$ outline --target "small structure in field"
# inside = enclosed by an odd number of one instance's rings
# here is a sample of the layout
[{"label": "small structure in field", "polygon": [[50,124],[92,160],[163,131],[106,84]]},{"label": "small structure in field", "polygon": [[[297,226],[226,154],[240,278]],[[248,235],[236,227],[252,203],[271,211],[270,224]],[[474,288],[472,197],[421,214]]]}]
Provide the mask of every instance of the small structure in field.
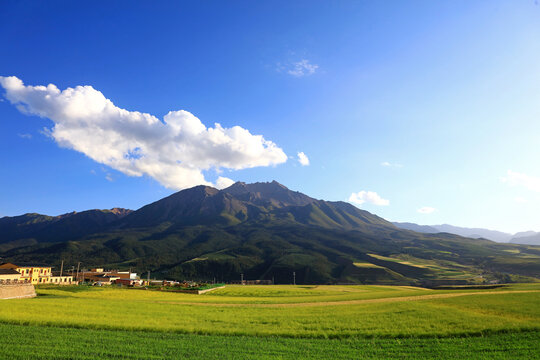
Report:
[{"label": "small structure in field", "polygon": [[273,281],[271,280],[233,280],[229,282],[231,283],[229,284],[251,285],[273,285]]},{"label": "small structure in field", "polygon": [[12,299],[31,298],[36,296],[35,287],[29,282],[23,282],[19,283],[0,284],[0,299]]}]

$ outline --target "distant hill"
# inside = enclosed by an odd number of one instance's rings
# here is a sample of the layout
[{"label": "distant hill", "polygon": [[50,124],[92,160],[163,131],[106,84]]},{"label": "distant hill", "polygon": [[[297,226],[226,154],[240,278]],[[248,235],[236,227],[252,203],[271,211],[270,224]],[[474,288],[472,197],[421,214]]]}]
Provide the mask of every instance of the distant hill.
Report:
[{"label": "distant hill", "polygon": [[[516,236],[510,240],[511,243],[529,245],[540,245],[540,233],[538,233],[530,231],[531,232],[525,232],[529,235],[523,236]],[[525,233],[520,233],[523,234]]]},{"label": "distant hill", "polygon": [[434,227],[433,226],[423,225],[419,225],[414,223],[404,222],[393,222],[394,225],[399,228],[413,231],[421,233],[439,233],[440,231]]},{"label": "distant hill", "polygon": [[471,228],[459,227],[446,224],[440,225],[432,225],[441,232],[446,232],[462,236],[474,238],[482,238],[492,240],[498,242],[507,242],[511,239],[512,235],[510,234],[498,231],[480,228]]},{"label": "distant hill", "polygon": [[223,191],[207,186],[198,186],[178,192],[134,211],[120,209],[96,210],[53,217],[37,214],[0,218],[0,257],[9,262],[40,262],[58,266],[62,259],[68,268],[80,262],[87,267],[131,268],[141,273],[149,270],[156,276],[171,279],[188,279],[226,281],[239,279],[242,273],[246,279],[274,279],[276,283],[291,283],[294,270],[297,283],[344,283],[426,285],[453,283],[480,283],[488,281],[526,281],[531,277],[540,277],[540,248],[511,244],[498,244],[488,240],[467,238],[447,233],[431,234],[402,229],[380,217],[345,202],[317,200],[274,182],[247,184],[238,182]]},{"label": "distant hill", "polygon": [[519,232],[514,234],[513,236],[514,240],[515,238],[526,237],[537,235],[538,233],[534,231],[526,231],[522,232]]},{"label": "distant hill", "polygon": [[65,241],[84,236],[107,228],[107,226],[132,212],[131,210],[117,208],[107,210],[91,210],[80,212],[74,212],[56,216],[51,216],[34,213],[30,213],[19,216],[11,217],[4,217],[0,218],[0,251],[9,247],[16,247],[17,244],[26,244],[44,242],[52,242]]},{"label": "distant hill", "polygon": [[425,233],[438,233],[445,232],[471,238],[478,239],[482,238],[498,242],[509,242],[513,235],[498,231],[479,228],[471,228],[459,227],[447,224],[437,225],[420,225],[412,223],[404,223],[394,222],[393,224],[400,228]]}]

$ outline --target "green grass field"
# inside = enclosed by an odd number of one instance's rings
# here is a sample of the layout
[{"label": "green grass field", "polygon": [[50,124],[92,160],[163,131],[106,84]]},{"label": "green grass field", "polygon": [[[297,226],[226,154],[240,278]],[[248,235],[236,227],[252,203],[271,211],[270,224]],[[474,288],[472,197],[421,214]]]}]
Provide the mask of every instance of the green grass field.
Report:
[{"label": "green grass field", "polygon": [[25,359],[74,358],[88,359],[103,358],[217,358],[344,358],[464,358],[472,357],[483,358],[540,358],[540,284],[523,284],[493,289],[428,290],[420,288],[387,286],[231,286],[201,295],[114,288],[63,287],[39,287],[37,299],[3,300],[0,309],[0,333],[5,341],[0,357]]}]

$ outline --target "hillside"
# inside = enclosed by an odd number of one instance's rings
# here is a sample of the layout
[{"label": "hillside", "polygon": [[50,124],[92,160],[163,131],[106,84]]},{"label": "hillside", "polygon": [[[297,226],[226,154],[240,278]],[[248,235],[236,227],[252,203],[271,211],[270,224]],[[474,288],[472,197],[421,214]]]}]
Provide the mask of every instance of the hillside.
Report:
[{"label": "hillside", "polygon": [[211,187],[199,186],[181,191],[134,211],[107,211],[95,210],[57,217],[34,214],[0,219],[0,257],[13,262],[41,262],[57,264],[63,259],[72,266],[81,260],[84,266],[131,267],[140,272],[151,270],[153,274],[167,278],[229,281],[239,279],[242,272],[247,279],[274,279],[276,283],[290,283],[292,271],[296,272],[298,283],[430,284],[463,283],[480,283],[490,281],[528,280],[522,276],[540,277],[540,247],[500,244],[487,240],[466,238],[446,233],[424,234],[398,228],[388,221],[348,203],[318,200],[291,190],[276,182],[248,184],[239,182],[221,191]]},{"label": "hillside", "polygon": [[50,216],[34,213],[30,213],[19,216],[11,217],[4,217],[0,218],[0,251],[4,251],[11,248],[43,242],[53,242],[66,241],[82,237],[89,234],[106,229],[110,224],[129,214],[131,210],[116,208],[108,210],[91,210],[80,212],[74,212],[56,216]]}]

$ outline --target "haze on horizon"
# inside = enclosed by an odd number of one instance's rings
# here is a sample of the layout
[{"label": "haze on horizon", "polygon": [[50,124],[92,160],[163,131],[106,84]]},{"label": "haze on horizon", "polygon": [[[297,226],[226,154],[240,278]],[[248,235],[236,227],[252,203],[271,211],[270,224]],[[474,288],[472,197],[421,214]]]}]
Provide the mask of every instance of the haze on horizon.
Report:
[{"label": "haze on horizon", "polygon": [[389,220],[486,228],[513,233],[540,229],[540,65],[540,7],[533,0],[480,2],[458,1],[390,3],[345,2],[199,3],[100,3],[108,9],[87,4],[1,2],[0,7],[0,38],[5,56],[0,57],[0,162],[0,217],[32,212],[54,215],[75,210],[120,207],[135,209],[178,190],[201,184],[224,188],[236,181],[252,182],[276,180],[290,188],[320,199],[345,200]]}]

